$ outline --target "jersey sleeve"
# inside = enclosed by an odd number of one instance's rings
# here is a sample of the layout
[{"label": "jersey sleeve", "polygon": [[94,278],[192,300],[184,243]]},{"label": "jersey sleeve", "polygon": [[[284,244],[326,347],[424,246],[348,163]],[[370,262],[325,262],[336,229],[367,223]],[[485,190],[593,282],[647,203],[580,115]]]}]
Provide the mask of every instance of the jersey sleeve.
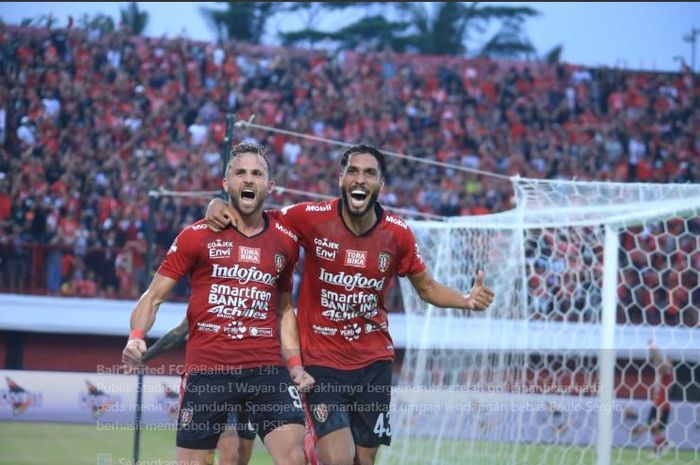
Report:
[{"label": "jersey sleeve", "polygon": [[278,285],[280,292],[292,292],[294,271],[299,257],[299,248],[296,243],[290,241],[286,250],[287,258],[285,265],[280,275]]},{"label": "jersey sleeve", "polygon": [[304,224],[304,214],[305,210],[304,203],[301,203],[282,208],[276,218],[281,224],[291,230],[295,234],[299,236]]},{"label": "jersey sleeve", "polygon": [[408,228],[404,230],[401,230],[399,240],[401,256],[400,257],[397,269],[397,274],[401,277],[418,274],[423,272],[427,269],[422,258],[418,244],[412,231]]},{"label": "jersey sleeve", "polygon": [[194,232],[190,226],[179,234],[173,242],[157,272],[162,275],[168,277],[177,281],[187,274],[197,261],[197,239]]}]

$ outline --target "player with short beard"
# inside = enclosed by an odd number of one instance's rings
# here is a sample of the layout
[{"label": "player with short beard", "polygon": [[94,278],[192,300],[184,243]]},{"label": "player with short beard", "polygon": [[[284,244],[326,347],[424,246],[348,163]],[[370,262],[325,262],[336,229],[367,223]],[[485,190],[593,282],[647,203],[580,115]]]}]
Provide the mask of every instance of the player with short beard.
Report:
[{"label": "player with short beard", "polygon": [[[434,306],[485,311],[495,296],[483,283],[483,271],[477,274],[475,286],[467,295],[437,283],[427,271],[413,234],[403,220],[385,211],[377,201],[386,173],[385,155],[370,145],[355,145],[346,150],[341,159],[342,171],[339,178],[340,197],[330,201],[297,204],[282,210],[283,225],[299,236],[305,254],[297,316],[303,362],[307,370],[316,379],[316,387],[306,395],[318,438],[316,446],[317,458],[325,465],[373,465],[380,444],[389,445],[391,440],[389,413],[392,362],[394,357],[393,343],[389,333],[384,297],[389,281],[395,276],[407,276],[421,298]],[[210,204],[206,216],[209,226],[216,230],[224,230],[238,221],[237,214],[222,201],[214,199]]]},{"label": "player with short beard", "polygon": [[[297,238],[281,230],[277,220],[263,212],[263,202],[274,186],[270,173],[270,167],[261,146],[243,143],[233,148],[222,185],[231,197],[230,207],[238,214],[237,226],[219,234],[210,231],[202,219],[184,229],[175,240],[149,287],[139,300],[131,316],[131,334],[122,354],[122,362],[132,366],[140,365],[146,351],[145,334],[153,325],[159,307],[180,278],[189,273],[192,291],[187,311],[188,333],[185,367],[181,388],[177,436],[177,459],[179,464],[198,465],[207,463],[222,431],[226,429],[229,414],[245,412],[269,451],[276,465],[300,465],[304,462],[303,451],[304,416],[299,395],[294,385],[305,388],[314,382],[301,365],[295,319],[291,306],[291,286],[293,270],[298,254]],[[288,369],[283,368],[283,355]]]}]

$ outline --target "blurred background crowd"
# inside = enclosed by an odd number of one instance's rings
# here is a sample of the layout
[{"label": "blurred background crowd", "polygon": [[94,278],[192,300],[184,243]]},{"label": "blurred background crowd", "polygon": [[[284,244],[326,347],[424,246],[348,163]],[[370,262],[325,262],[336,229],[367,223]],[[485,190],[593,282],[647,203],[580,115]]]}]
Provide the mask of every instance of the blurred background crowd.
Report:
[{"label": "blurred background crowd", "polygon": [[[388,150],[500,174],[537,178],[675,183],[700,182],[700,79],[688,69],[676,73],[640,72],[566,64],[418,55],[388,51],[327,53],[319,51],[245,44],[240,42],[203,43],[190,40],[143,38],[119,29],[109,33],[87,28],[54,29],[2,26],[0,38],[0,283],[1,291],[94,297],[135,298],[147,278],[145,226],[150,214],[155,221],[155,265],[181,228],[203,216],[207,201],[176,197],[162,197],[155,211],[149,211],[148,190],[211,191],[220,189],[226,113],[244,120],[255,114],[255,123],[336,140],[370,143]],[[700,308],[698,280],[700,222],[691,218],[675,231],[659,231],[664,240],[635,240],[635,233],[623,242],[628,260],[621,296],[635,312],[621,312],[621,320],[679,325],[684,308]],[[391,159],[381,200],[385,205],[446,216],[486,214],[510,209],[513,192],[507,180],[401,160]],[[334,196],[341,147],[267,131],[236,129],[234,141],[253,140],[268,146],[277,185]],[[553,258],[539,261],[541,281],[531,283],[532,292],[552,293],[561,283],[547,281]],[[271,203],[284,205],[309,199],[289,194],[275,194]],[[635,282],[643,282],[653,290],[637,291]],[[662,263],[668,254],[676,254],[669,266]],[[662,283],[667,295],[653,294]],[[697,324],[697,310],[687,316]]]}]

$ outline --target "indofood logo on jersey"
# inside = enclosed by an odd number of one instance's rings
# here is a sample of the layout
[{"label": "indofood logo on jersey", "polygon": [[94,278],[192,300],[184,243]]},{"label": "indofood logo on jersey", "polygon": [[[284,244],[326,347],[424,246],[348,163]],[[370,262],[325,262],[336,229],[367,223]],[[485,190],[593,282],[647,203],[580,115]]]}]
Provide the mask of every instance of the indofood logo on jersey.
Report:
[{"label": "indofood logo on jersey", "polygon": [[274,286],[278,278],[269,273],[266,273],[253,266],[249,268],[240,266],[239,264],[230,267],[213,264],[212,275],[210,276],[217,278],[238,279],[240,284],[246,284],[251,281],[272,286]]},{"label": "indofood logo on jersey", "polygon": [[322,268],[321,269],[319,279],[323,282],[334,285],[343,286],[346,291],[350,291],[356,288],[374,289],[380,291],[383,289],[385,278],[380,279],[368,278],[359,273],[351,275],[341,271],[341,272],[337,274],[329,272]]},{"label": "indofood logo on jersey", "polygon": [[85,408],[90,410],[93,418],[97,419],[106,411],[120,402],[121,400],[119,396],[106,394],[103,390],[98,388],[96,385],[87,380],[86,379],[87,391],[80,394],[80,404],[81,408]]},{"label": "indofood logo on jersey", "polygon": [[233,242],[223,241],[218,239],[214,242],[209,242],[207,245],[209,252],[209,257],[213,259],[218,258],[227,258],[231,257],[231,251],[233,246]]},{"label": "indofood logo on jersey", "polygon": [[8,389],[0,390],[0,405],[9,404],[12,409],[13,416],[18,416],[25,412],[30,406],[40,406],[42,402],[42,394],[37,392],[31,392],[26,390],[17,383],[8,377],[5,377]]}]

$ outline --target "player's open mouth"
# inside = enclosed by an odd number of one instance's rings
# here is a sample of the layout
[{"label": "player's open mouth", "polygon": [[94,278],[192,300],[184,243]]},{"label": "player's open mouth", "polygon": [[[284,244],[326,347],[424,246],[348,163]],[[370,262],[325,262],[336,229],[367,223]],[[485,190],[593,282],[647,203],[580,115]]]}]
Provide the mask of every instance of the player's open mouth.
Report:
[{"label": "player's open mouth", "polygon": [[368,197],[368,192],[362,189],[356,189],[358,188],[350,190],[350,202],[353,207],[358,208],[363,206]]},{"label": "player's open mouth", "polygon": [[256,194],[254,190],[250,189],[245,189],[241,191],[241,199],[244,200],[254,200],[256,196]]}]

